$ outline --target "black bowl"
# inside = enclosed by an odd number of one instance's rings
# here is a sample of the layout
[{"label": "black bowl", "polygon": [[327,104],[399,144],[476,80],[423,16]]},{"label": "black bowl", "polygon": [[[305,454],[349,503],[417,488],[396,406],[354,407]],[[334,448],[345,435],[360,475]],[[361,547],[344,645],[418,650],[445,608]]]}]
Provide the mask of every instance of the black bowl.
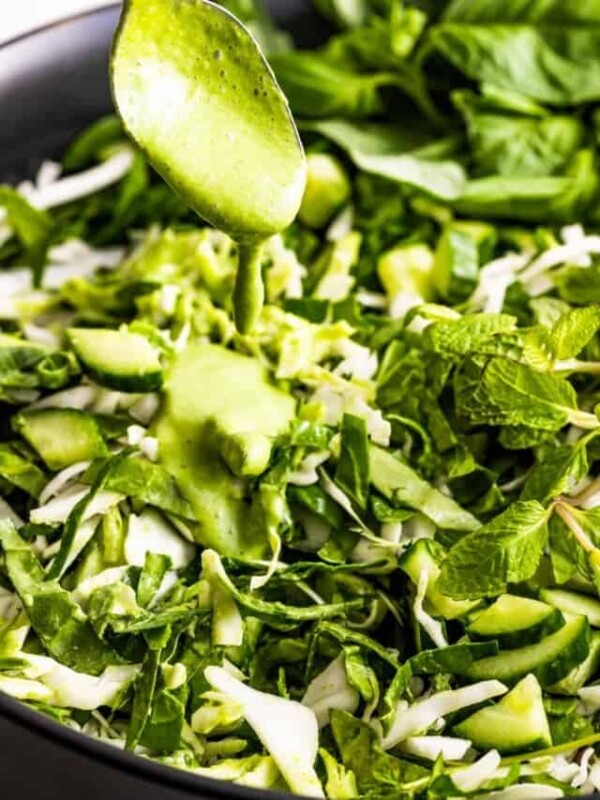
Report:
[{"label": "black bowl", "polygon": [[[108,51],[118,16],[118,7],[112,6],[99,11],[78,16],[23,36],[0,48],[0,106],[3,110],[0,132],[0,181],[14,181],[30,175],[41,160],[59,154],[74,134],[111,108],[108,80]],[[27,800],[118,800],[182,800],[194,797],[204,800],[278,800],[283,800],[283,795],[244,789],[225,782],[205,779],[131,755],[111,746],[82,735],[7,697],[0,695],[0,770],[3,796]],[[278,21],[288,27],[300,44],[308,46],[323,37],[323,25],[312,15],[307,0],[271,0],[271,9]]]}]

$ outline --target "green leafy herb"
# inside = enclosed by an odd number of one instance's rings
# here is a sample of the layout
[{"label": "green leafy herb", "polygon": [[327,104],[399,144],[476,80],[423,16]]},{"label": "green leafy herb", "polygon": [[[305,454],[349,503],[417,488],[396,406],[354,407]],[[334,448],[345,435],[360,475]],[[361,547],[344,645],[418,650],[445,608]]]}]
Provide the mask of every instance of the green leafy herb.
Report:
[{"label": "green leafy herb", "polygon": [[505,591],[508,584],[529,580],[536,571],[548,538],[548,524],[549,512],[537,501],[515,502],[511,507],[488,523],[458,541],[450,551],[442,564],[438,587],[441,592],[455,599],[467,599],[497,595]]},{"label": "green leafy herb", "polygon": [[335,475],[335,481],[362,509],[366,508],[368,498],[369,480],[369,460],[367,428],[363,419],[349,415],[345,415],[342,424],[342,437],[340,457]]},{"label": "green leafy herb", "polygon": [[420,478],[417,473],[400,460],[389,453],[376,447],[370,447],[371,478],[372,484],[380,493],[394,504],[418,510],[442,528],[466,531],[475,529],[478,525],[477,519],[463,509],[450,498],[443,494]]}]

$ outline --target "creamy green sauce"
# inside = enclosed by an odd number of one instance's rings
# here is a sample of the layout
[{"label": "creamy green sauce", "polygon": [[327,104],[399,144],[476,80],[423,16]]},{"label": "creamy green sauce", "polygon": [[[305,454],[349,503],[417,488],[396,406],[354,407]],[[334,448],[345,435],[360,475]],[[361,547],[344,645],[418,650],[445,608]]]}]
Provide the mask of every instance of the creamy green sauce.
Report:
[{"label": "creamy green sauce", "polygon": [[174,2],[170,0],[128,0],[114,45],[111,67],[114,98],[126,128],[155,167],[201,217],[230,234],[240,244],[240,260],[235,297],[236,324],[242,333],[250,332],[263,305],[264,294],[260,272],[260,250],[264,240],[286,228],[294,220],[301,203],[306,180],[305,157],[288,104],[260,50],[245,28],[223,9],[206,2]]},{"label": "creamy green sauce", "polygon": [[254,494],[250,502],[245,498],[247,483],[246,476],[260,474],[268,464],[274,439],[287,430],[295,414],[295,400],[271,384],[267,372],[256,360],[230,351],[218,345],[192,344],[176,358],[165,383],[165,401],[156,428],[162,463],[177,480],[182,491],[193,506],[198,523],[195,533],[199,542],[226,555],[240,557],[261,557],[267,549],[265,518],[268,512],[259,494]]}]

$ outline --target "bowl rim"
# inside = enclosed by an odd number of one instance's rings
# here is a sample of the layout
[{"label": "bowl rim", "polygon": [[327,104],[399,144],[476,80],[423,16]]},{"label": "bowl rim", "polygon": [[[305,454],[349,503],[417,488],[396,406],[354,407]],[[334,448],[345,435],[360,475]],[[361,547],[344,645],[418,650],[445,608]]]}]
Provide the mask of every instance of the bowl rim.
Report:
[{"label": "bowl rim", "polygon": [[110,0],[104,3],[86,11],[84,10],[70,14],[66,13],[46,23],[41,24],[16,34],[5,40],[0,42],[0,52],[29,38],[47,32],[64,25],[91,17],[112,10],[116,10],[122,7],[123,3],[121,0]]},{"label": "bowl rim", "polygon": [[[16,699],[0,692],[0,717],[53,743],[65,750],[73,751],[93,761],[97,761],[117,771],[127,771],[128,775],[177,791],[198,797],[204,792],[208,800],[289,800],[291,793],[244,787],[229,781],[211,778],[154,761],[121,749],[69,727]],[[93,9],[63,16],[58,19],[31,29],[0,43],[0,55],[5,51],[26,41],[64,26],[68,26],[110,12],[117,12],[123,3],[111,1]]]}]

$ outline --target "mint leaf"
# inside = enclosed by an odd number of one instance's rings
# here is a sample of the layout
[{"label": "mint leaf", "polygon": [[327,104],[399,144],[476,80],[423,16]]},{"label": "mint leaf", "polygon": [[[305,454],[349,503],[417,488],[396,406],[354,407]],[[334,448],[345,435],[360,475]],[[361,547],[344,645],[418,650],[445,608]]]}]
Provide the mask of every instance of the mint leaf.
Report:
[{"label": "mint leaf", "polygon": [[457,411],[472,425],[483,424],[505,426],[523,426],[540,430],[556,431],[570,423],[593,427],[597,425],[594,416],[578,411],[576,392],[568,381],[554,374],[538,372],[522,364],[503,358],[493,358],[486,362],[468,360],[456,374],[454,383]]},{"label": "mint leaf", "polygon": [[548,511],[537,501],[523,502],[519,501],[488,523],[459,541],[453,546],[442,564],[438,587],[441,592],[455,599],[471,599],[498,595],[506,590],[507,584],[523,581],[532,577],[538,567],[548,536]]},{"label": "mint leaf", "polygon": [[[554,514],[551,519],[549,528],[550,554],[553,569],[557,583],[564,583],[577,574],[590,581],[595,581],[596,569],[590,558],[592,548],[600,549],[600,508],[596,507],[587,510],[577,509],[568,505],[568,514],[565,520],[561,514]],[[573,529],[573,524],[581,529],[582,534]],[[582,545],[582,535],[587,542]],[[571,524],[566,523],[570,518]]]},{"label": "mint leaf", "polygon": [[463,357],[473,353],[494,352],[493,348],[494,337],[500,334],[510,333],[516,329],[517,321],[515,317],[505,314],[480,314],[466,315],[457,320],[438,322],[432,324],[424,331],[423,338],[424,345],[443,357],[458,358]]},{"label": "mint leaf", "polygon": [[589,471],[589,462],[587,454],[587,445],[598,434],[594,431],[588,437],[583,437],[573,445],[565,444],[550,450],[546,447],[541,448],[541,455],[537,464],[529,476],[523,488],[520,500],[537,500],[543,504],[563,494],[570,494],[574,488]]},{"label": "mint leaf", "polygon": [[552,328],[551,333],[551,342],[555,359],[568,359],[576,357],[597,332],[600,328],[600,306],[593,305],[582,308],[573,309],[562,315]]}]

